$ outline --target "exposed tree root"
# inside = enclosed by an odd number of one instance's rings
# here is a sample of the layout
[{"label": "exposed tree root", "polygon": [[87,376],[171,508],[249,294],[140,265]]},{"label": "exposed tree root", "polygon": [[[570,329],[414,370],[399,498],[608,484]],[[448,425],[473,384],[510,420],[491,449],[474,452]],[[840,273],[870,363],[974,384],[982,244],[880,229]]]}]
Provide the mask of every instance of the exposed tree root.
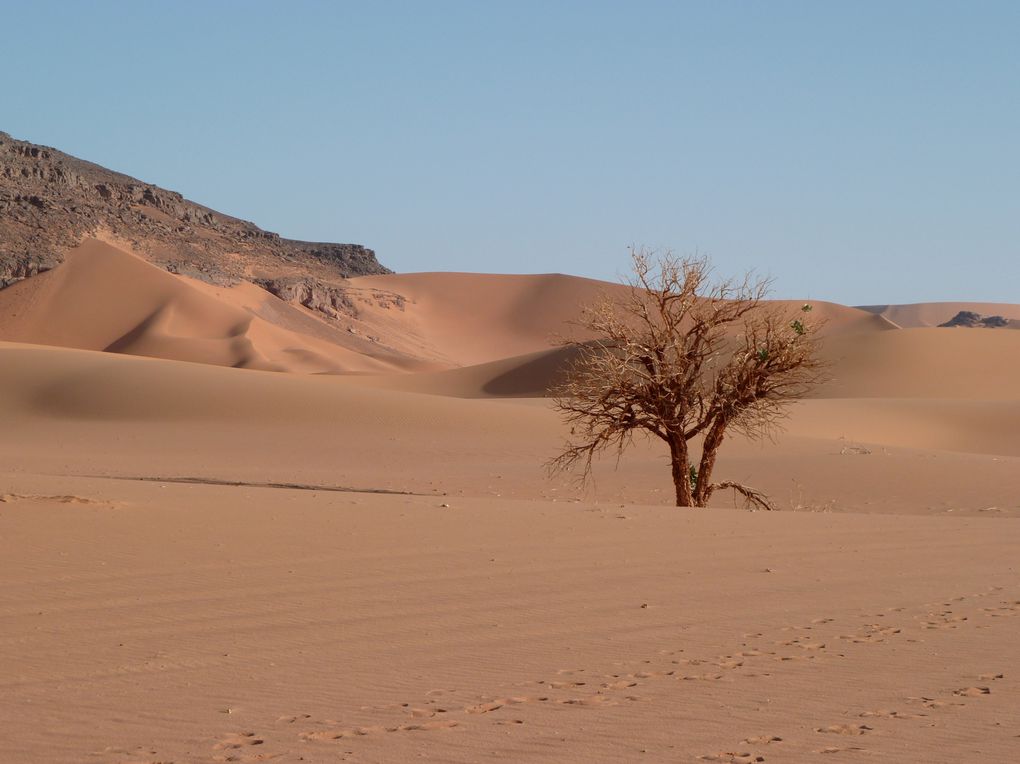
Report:
[{"label": "exposed tree root", "polygon": [[731,481],[726,481],[712,485],[712,491],[719,489],[730,489],[744,497],[746,508],[758,508],[769,511],[775,511],[776,507],[771,501],[766,494],[754,488]]}]

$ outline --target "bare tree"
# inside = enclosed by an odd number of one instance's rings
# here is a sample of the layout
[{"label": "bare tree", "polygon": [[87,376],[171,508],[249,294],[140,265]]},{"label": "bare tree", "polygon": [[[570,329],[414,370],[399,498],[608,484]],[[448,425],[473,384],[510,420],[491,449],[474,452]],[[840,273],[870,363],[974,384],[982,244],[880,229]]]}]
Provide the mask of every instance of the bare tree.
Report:
[{"label": "bare tree", "polygon": [[[562,452],[548,463],[552,472],[580,467],[582,481],[590,476],[593,458],[609,448],[619,454],[641,433],[664,441],[669,449],[677,506],[706,506],[716,489],[734,489],[753,505],[772,509],[769,499],[758,490],[731,481],[711,482],[718,454],[727,433],[732,430],[752,439],[769,438],[786,414],[786,406],[822,379],[824,365],[817,355],[816,324],[809,320],[810,304],[797,308],[766,302],[771,282],[749,274],[740,280],[713,281],[708,259],[632,251],[633,273],[627,293],[618,300],[605,295],[585,309],[578,323],[594,340],[569,342],[577,354],[555,394],[555,404],[572,430]],[[700,458],[692,461],[690,441],[702,439]]]}]

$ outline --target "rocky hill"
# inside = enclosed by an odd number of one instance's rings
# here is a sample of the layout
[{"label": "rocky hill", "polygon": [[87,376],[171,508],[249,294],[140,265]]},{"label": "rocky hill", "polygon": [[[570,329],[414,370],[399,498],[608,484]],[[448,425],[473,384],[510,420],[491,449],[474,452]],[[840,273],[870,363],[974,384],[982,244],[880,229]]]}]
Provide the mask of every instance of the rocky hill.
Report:
[{"label": "rocky hill", "polygon": [[333,304],[338,281],[350,276],[388,273],[371,250],[356,244],[319,243],[291,240],[185,199],[182,195],[87,162],[53,149],[18,140],[0,131],[0,288],[53,267],[63,261],[64,253],[89,236],[106,236],[129,245],[135,252],[167,270],[223,284],[251,281],[289,299]]},{"label": "rocky hill", "polygon": [[946,322],[939,324],[940,327],[992,328],[1006,327],[1010,325],[1010,320],[998,315],[988,316],[983,316],[973,311],[968,311],[964,310],[957,313],[953,318]]}]

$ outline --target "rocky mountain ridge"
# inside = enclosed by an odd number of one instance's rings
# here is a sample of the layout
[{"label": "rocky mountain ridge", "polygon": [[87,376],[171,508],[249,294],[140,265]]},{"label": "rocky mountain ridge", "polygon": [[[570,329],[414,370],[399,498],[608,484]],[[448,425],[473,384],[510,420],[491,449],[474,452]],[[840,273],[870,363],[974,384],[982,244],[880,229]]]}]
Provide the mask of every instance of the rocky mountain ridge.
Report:
[{"label": "rocky mountain ridge", "polygon": [[277,292],[288,292],[275,286],[301,280],[312,290],[326,294],[342,289],[342,280],[350,276],[389,273],[371,249],[355,244],[309,242],[285,239],[250,222],[229,216],[184,198],[179,194],[49,148],[16,139],[0,131],[0,288],[56,266],[63,260],[64,254],[88,236],[104,234],[130,244],[134,251],[164,269],[224,285],[248,280]]}]

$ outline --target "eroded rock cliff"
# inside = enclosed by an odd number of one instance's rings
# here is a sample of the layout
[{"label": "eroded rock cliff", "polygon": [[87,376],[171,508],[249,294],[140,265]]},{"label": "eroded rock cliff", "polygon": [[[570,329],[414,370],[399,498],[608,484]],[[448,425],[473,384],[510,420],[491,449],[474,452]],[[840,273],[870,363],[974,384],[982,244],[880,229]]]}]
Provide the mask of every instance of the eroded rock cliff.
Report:
[{"label": "eroded rock cliff", "polygon": [[0,288],[60,264],[65,252],[88,236],[105,235],[127,242],[138,253],[167,270],[226,285],[242,280],[257,282],[304,280],[322,294],[343,289],[337,282],[349,276],[387,273],[371,249],[355,244],[324,243],[289,240],[249,222],[220,213],[186,199],[182,195],[107,169],[51,148],[20,141],[0,131]]}]

